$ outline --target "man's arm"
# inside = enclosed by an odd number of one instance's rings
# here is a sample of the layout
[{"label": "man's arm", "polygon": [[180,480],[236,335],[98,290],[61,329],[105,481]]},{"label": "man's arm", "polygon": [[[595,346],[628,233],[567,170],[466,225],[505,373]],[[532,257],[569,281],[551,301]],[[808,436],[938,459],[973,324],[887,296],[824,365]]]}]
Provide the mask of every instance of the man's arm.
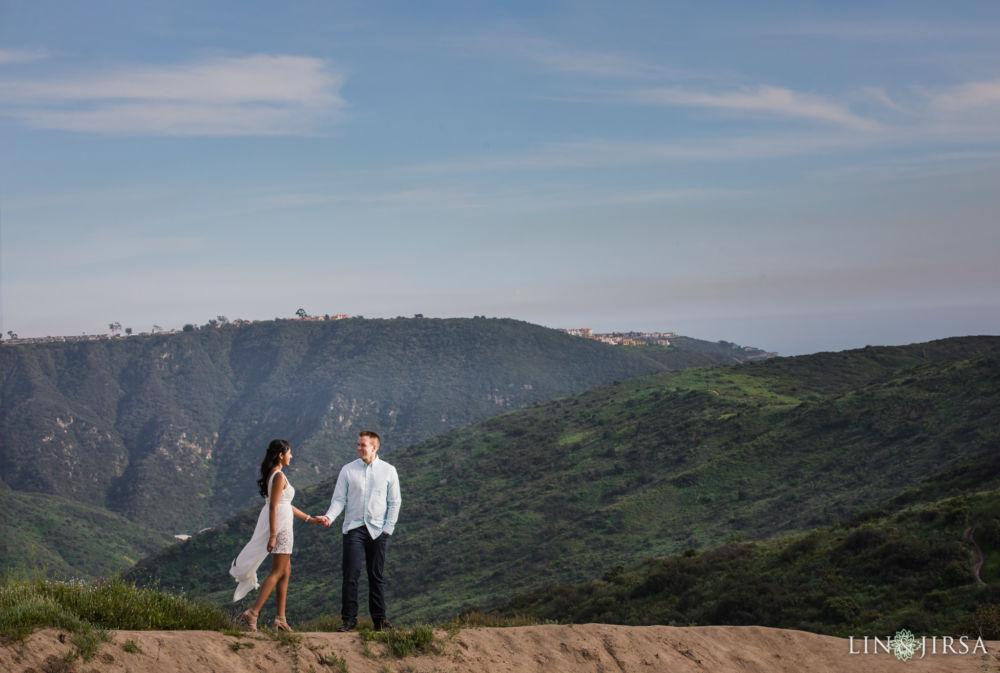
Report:
[{"label": "man's arm", "polygon": [[323,516],[326,520],[323,525],[327,526],[331,525],[334,519],[345,509],[347,502],[347,485],[348,479],[345,473],[348,466],[344,466],[339,474],[329,508]]},{"label": "man's arm", "polygon": [[393,466],[387,490],[387,506],[385,524],[382,531],[391,535],[396,524],[401,506],[401,493],[399,485],[398,474]]}]

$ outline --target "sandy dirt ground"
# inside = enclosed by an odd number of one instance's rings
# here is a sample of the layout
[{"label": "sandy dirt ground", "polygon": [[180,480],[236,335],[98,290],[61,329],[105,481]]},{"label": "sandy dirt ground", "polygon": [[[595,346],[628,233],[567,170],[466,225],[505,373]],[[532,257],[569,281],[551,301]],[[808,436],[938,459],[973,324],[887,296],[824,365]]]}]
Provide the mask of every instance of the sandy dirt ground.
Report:
[{"label": "sandy dirt ground", "polygon": [[357,633],[304,633],[296,643],[279,642],[267,632],[236,637],[215,632],[117,631],[90,660],[67,662],[67,654],[76,651],[67,634],[52,629],[40,630],[22,642],[4,644],[0,650],[0,671],[15,673],[99,672],[166,673],[322,672],[353,673],[519,673],[710,672],[717,673],[869,673],[980,673],[1000,671],[1000,641],[986,641],[987,654],[972,651],[976,641],[969,641],[969,654],[931,654],[905,662],[886,652],[863,654],[863,643],[855,639],[853,655],[850,641],[802,632],[759,627],[632,627],[590,624],[586,625],[467,629],[451,634],[440,632],[441,653],[392,658],[381,643],[364,644]]}]

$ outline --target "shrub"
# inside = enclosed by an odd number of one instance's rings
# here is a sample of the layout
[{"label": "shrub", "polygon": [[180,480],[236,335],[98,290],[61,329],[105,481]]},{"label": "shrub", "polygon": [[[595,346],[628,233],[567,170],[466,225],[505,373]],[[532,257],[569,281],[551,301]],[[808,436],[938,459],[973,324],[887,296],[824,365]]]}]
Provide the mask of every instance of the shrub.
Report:
[{"label": "shrub", "polygon": [[836,621],[849,623],[853,620],[860,614],[861,610],[860,606],[856,600],[850,596],[834,596],[826,599],[824,603],[825,612]]},{"label": "shrub", "polygon": [[437,644],[432,628],[427,625],[418,625],[408,629],[401,629],[393,628],[379,632],[368,630],[360,631],[363,641],[377,641],[386,643],[390,655],[398,658],[402,658],[418,652],[423,653],[438,653],[440,649]]}]

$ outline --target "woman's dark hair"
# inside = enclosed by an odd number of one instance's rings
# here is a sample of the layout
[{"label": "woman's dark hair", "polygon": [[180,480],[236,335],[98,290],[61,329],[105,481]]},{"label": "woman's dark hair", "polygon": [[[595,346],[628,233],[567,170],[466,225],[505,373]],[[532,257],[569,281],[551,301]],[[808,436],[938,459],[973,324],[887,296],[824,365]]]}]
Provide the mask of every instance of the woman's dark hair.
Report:
[{"label": "woman's dark hair", "polygon": [[262,497],[268,497],[267,489],[268,485],[268,478],[272,469],[279,464],[281,455],[290,449],[290,445],[288,441],[281,439],[275,439],[270,442],[260,468],[261,476],[257,481],[260,493]]}]

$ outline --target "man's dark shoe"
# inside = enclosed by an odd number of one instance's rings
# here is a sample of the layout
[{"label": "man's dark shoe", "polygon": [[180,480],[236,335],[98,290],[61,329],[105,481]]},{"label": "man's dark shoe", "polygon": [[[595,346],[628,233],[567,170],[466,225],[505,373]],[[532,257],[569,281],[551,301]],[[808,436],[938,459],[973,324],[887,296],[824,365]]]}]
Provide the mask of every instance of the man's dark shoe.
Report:
[{"label": "man's dark shoe", "polygon": [[385,620],[376,621],[374,624],[374,630],[377,632],[394,628],[389,620],[385,619]]},{"label": "man's dark shoe", "polygon": [[356,622],[352,621],[350,622],[346,622],[336,629],[340,632],[348,632],[353,630],[356,626]]}]

